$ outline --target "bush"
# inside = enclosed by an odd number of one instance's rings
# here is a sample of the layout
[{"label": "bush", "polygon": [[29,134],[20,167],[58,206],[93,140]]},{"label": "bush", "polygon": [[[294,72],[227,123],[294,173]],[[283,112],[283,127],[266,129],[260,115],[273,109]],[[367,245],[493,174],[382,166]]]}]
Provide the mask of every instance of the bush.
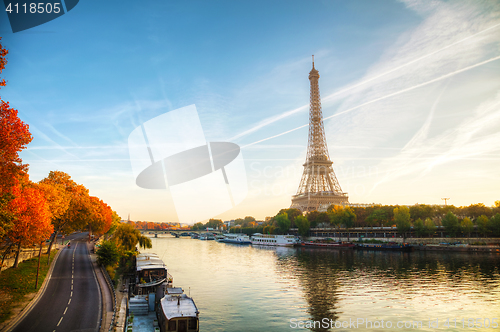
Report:
[{"label": "bush", "polygon": [[117,248],[115,244],[115,243],[108,241],[104,241],[101,246],[96,252],[97,256],[97,263],[106,267],[109,266],[113,266],[117,263],[120,256]]}]

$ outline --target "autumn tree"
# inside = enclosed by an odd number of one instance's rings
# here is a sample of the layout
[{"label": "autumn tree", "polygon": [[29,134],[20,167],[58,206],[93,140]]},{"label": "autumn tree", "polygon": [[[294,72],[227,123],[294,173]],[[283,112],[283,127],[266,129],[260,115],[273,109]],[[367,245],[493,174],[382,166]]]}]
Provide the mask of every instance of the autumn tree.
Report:
[{"label": "autumn tree", "polygon": [[[114,211],[112,211],[112,218],[111,226],[107,232],[108,233],[114,233],[114,232],[121,223],[121,217]],[[164,226],[163,223],[162,226]]]},{"label": "autumn tree", "polygon": [[[18,118],[18,111],[10,107],[8,102],[3,101],[0,97],[0,195],[0,239],[6,234],[7,230],[13,226],[13,216],[8,207],[9,202],[14,198],[13,191],[13,187],[17,185],[22,177],[26,174],[28,168],[28,164],[22,164],[22,160],[19,156],[19,152],[25,148],[27,144],[31,142],[32,137],[29,131],[29,126]],[[7,62],[6,58],[8,51],[2,47],[0,42],[0,72],[1,74]],[[0,87],[7,85],[5,79],[0,78]]]},{"label": "autumn tree", "polygon": [[112,212],[113,212],[109,206],[97,197],[93,196],[89,196],[90,204],[90,217],[88,220],[89,233],[101,235],[105,233],[110,229],[112,221]]},{"label": "autumn tree", "polygon": [[406,237],[406,233],[411,229],[410,216],[410,211],[408,207],[405,206],[402,206],[394,208],[394,219],[398,232],[403,235],[403,244],[405,241]]},{"label": "autumn tree", "polygon": [[49,199],[49,205],[51,201],[54,211],[58,211],[52,217],[51,221],[54,228],[54,232],[47,252],[49,255],[53,244],[60,233],[66,234],[84,228],[87,223],[90,216],[91,209],[88,191],[85,187],[74,182],[68,174],[61,171],[51,171],[48,176],[39,182],[42,186],[41,188],[46,192],[49,197],[55,196]]},{"label": "autumn tree", "polygon": [[53,226],[50,222],[50,212],[49,207],[42,193],[34,183],[24,183],[13,188],[14,199],[9,202],[9,208],[13,215],[14,226],[8,231],[7,236],[9,240],[17,246],[14,267],[18,266],[20,250],[22,246],[34,245],[39,243],[48,238],[53,230]]}]

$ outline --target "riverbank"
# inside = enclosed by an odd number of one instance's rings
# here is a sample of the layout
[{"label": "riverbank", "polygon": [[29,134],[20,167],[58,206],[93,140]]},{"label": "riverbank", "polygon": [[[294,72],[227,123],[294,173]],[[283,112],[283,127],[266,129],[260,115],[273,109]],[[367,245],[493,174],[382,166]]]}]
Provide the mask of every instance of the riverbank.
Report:
[{"label": "riverbank", "polygon": [[[42,254],[40,265],[39,277],[38,282],[38,287],[35,289],[36,278],[38,262],[38,256],[24,261],[19,264],[18,268],[10,268],[1,272],[0,277],[0,331],[4,329],[12,318],[16,317],[18,313],[24,309],[36,295],[40,289],[46,277],[51,265],[47,265],[47,254]],[[50,261],[53,262],[58,251],[52,250]]]}]

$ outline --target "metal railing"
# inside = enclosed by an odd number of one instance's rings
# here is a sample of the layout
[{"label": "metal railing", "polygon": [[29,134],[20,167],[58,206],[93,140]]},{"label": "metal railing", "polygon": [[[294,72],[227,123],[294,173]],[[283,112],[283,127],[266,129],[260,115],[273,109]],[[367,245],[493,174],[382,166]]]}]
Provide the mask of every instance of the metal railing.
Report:
[{"label": "metal railing", "polygon": [[113,331],[115,322],[117,306],[115,289],[113,285],[112,281],[107,271],[101,266],[101,270],[105,278],[107,283],[110,290],[112,290],[113,302],[113,314],[108,332],[109,332]]}]

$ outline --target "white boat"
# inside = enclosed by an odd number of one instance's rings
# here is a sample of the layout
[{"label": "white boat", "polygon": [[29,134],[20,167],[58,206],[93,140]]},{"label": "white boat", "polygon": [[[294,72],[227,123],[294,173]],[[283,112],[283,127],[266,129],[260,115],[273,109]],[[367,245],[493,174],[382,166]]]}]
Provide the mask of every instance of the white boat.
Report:
[{"label": "white boat", "polygon": [[288,246],[292,247],[299,244],[296,237],[292,235],[269,235],[257,233],[251,237],[251,241],[252,245],[278,246]]},{"label": "white boat", "polygon": [[215,239],[215,235],[214,237],[213,233],[202,233],[204,234],[200,234],[199,239],[202,240],[213,240]]},{"label": "white boat", "polygon": [[195,332],[199,331],[199,312],[194,302],[194,300],[186,295],[181,288],[167,288],[165,297],[162,298],[157,312],[158,314],[158,322],[162,331],[178,331]]},{"label": "white boat", "polygon": [[218,242],[224,242],[225,236],[224,234],[218,234],[216,235],[215,236],[215,240]]},{"label": "white boat", "polygon": [[228,243],[239,244],[250,244],[252,243],[248,235],[244,234],[237,234],[229,233],[224,235],[224,239],[220,242]]},{"label": "white boat", "polygon": [[168,286],[172,285],[173,280],[172,276],[167,272],[167,267],[163,261],[159,258],[157,254],[153,253],[142,253],[136,256],[136,287],[145,289],[145,287],[151,287],[156,286],[166,281]]}]

